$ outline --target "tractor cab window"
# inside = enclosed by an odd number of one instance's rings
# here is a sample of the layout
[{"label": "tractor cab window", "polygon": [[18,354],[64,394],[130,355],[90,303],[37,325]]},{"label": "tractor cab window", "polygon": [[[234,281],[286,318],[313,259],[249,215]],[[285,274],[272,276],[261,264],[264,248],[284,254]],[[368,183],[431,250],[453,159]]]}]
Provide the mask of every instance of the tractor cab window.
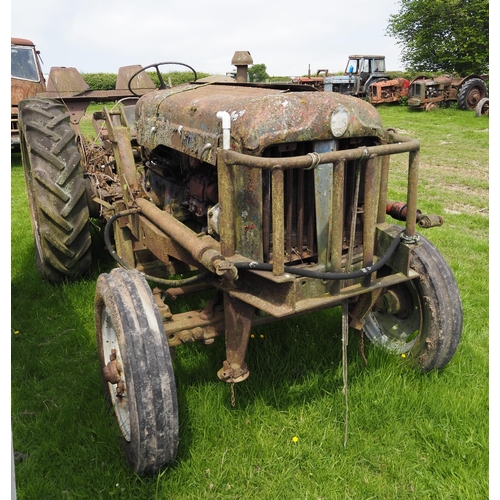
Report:
[{"label": "tractor cab window", "polygon": [[11,77],[37,82],[41,80],[37,71],[36,56],[33,47],[11,46]]},{"label": "tractor cab window", "polygon": [[346,69],[346,73],[353,74],[357,74],[358,72],[358,67],[359,61],[356,59],[350,59],[348,62]]},{"label": "tractor cab window", "polygon": [[364,59],[362,62],[361,71],[361,73],[368,73],[370,72],[369,61],[368,59]]},{"label": "tractor cab window", "polygon": [[384,73],[385,71],[385,60],[381,59],[374,59],[373,62],[373,72],[377,72]]}]

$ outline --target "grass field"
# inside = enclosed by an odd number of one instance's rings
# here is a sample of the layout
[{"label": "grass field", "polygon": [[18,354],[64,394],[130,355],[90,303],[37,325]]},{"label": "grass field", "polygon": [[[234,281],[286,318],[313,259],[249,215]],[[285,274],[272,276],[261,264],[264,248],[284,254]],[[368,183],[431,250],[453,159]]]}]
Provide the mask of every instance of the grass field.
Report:
[{"label": "grass field", "polygon": [[[423,375],[410,368],[401,357],[391,355],[365,342],[366,367],[359,353],[359,336],[350,335],[348,352],[349,402],[348,441],[344,449],[345,405],[342,389],[341,316],[338,308],[255,329],[248,353],[249,379],[235,387],[235,407],[231,405],[230,386],[218,381],[216,374],[225,356],[221,337],[212,346],[188,345],[178,348],[174,363],[179,402],[180,446],[176,465],[152,477],[139,477],[130,471],[119,446],[117,426],[102,393],[93,320],[94,283],[100,273],[109,271],[114,265],[103,251],[103,242],[96,230],[91,277],[57,287],[42,281],[35,270],[34,246],[20,156],[12,153],[11,184],[11,415],[14,449],[24,457],[16,463],[17,499],[141,499],[379,500],[480,500],[489,498],[489,402],[488,385],[489,363],[488,321],[489,191],[488,155],[489,141],[489,118],[453,109],[440,109],[421,114],[399,106],[380,108],[384,124],[421,141],[419,207],[424,213],[439,213],[446,219],[443,227],[425,230],[425,236],[440,249],[455,273],[462,296],[464,315],[463,339],[455,356],[443,372]],[[402,199],[404,180],[403,167],[395,161],[389,191],[394,200]]]}]

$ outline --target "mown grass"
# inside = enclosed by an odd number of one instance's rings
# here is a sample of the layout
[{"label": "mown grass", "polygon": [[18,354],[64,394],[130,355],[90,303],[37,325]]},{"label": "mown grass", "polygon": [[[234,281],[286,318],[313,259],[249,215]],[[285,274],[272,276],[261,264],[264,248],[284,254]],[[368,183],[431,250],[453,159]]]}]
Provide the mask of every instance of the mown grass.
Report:
[{"label": "mown grass", "polygon": [[[189,345],[178,348],[174,362],[180,410],[180,446],[176,465],[153,477],[139,477],[130,471],[119,445],[117,426],[102,394],[93,324],[93,299],[97,275],[114,267],[104,252],[100,232],[94,231],[95,257],[89,279],[56,287],[42,281],[37,273],[20,155],[12,154],[11,323],[11,412],[14,449],[28,456],[16,464],[17,495],[19,499],[284,499],[433,499],[487,499],[488,495],[488,118],[448,108],[421,114],[399,106],[379,109],[385,125],[422,140],[419,209],[444,215],[445,226],[427,230],[424,235],[438,247],[453,268],[462,294],[464,313],[463,339],[455,356],[443,372],[423,375],[410,368],[401,357],[396,357],[365,343],[366,367],[359,353],[359,337],[351,334],[348,349],[348,393],[349,403],[348,442],[344,449],[345,403],[342,391],[341,318],[338,308],[255,329],[247,359],[252,374],[247,381],[235,387],[235,407],[231,405],[230,387],[217,380],[216,373],[224,358],[223,338],[209,346]],[[402,162],[395,162],[391,180],[391,197],[402,200],[405,173]]]}]

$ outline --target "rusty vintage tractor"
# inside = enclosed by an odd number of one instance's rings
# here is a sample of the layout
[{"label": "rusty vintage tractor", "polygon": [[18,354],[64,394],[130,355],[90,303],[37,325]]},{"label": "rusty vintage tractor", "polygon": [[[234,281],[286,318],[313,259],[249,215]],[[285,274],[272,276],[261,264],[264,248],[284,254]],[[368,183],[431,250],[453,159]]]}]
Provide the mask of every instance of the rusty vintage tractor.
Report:
[{"label": "rusty vintage tractor", "polygon": [[409,80],[400,77],[389,80],[381,80],[370,84],[368,94],[369,102],[375,106],[381,104],[399,103],[408,96]]},{"label": "rusty vintage tractor", "polygon": [[466,110],[475,111],[479,102],[488,97],[488,88],[485,81],[489,77],[474,74],[464,77],[455,77],[444,75],[433,78],[428,77],[424,75],[418,76],[411,81],[408,91],[408,98],[407,103],[410,108],[430,110],[438,106],[448,106],[453,102],[457,102],[459,110]]},{"label": "rusty vintage tractor", "polygon": [[[442,225],[442,217],[423,214],[416,208],[420,142],[384,128],[377,110],[367,102],[335,92],[321,92],[301,84],[249,84],[240,70],[236,81],[215,77],[198,80],[194,69],[192,82],[173,87],[166,84],[158,64],[120,70],[116,91],[92,92],[75,76],[64,78],[67,69],[57,68],[50,91],[20,102],[21,143],[38,268],[43,277],[55,283],[85,275],[91,263],[90,221],[101,221],[105,244],[118,266],[98,277],[95,298],[95,326],[103,382],[121,431],[129,462],[136,473],[154,473],[175,460],[179,437],[178,404],[171,349],[190,342],[212,343],[217,336],[225,337],[225,357],[216,376],[231,385],[246,380],[251,371],[245,360],[252,327],[342,305],[344,321],[380,347],[402,354],[422,372],[445,367],[456,351],[462,332],[462,304],[455,277],[441,253],[416,229]],[[93,115],[100,142],[97,155],[80,133],[77,124],[87,102],[117,100]],[[407,157],[407,198],[396,203],[388,200],[391,159],[395,154]],[[169,299],[202,291],[208,295],[201,309],[172,314]],[[155,90],[145,69],[156,68],[161,85]],[[84,88],[63,89],[64,83]]]},{"label": "rusty vintage tractor", "polygon": [[298,77],[292,78],[291,83],[298,84],[308,85],[313,87],[319,90],[324,90],[324,81],[325,77],[327,77],[329,73],[328,69],[318,69],[315,76],[312,76],[311,73],[310,67],[309,67],[307,76]]},{"label": "rusty vintage tractor", "polygon": [[23,99],[34,96],[46,90],[46,82],[41,68],[40,57],[40,53],[36,48],[33,42],[27,39],[21,38],[11,38],[11,141],[11,147],[14,151],[19,149],[18,104]]}]

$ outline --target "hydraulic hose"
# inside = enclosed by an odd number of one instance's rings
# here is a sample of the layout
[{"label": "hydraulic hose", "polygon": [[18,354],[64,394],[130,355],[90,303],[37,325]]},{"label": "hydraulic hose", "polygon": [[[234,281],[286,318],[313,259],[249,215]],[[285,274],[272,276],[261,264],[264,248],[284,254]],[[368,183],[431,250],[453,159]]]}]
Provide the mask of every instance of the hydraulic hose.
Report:
[{"label": "hydraulic hose", "polygon": [[[404,230],[402,230],[393,240],[389,246],[385,254],[374,265],[362,268],[352,272],[340,272],[340,273],[316,271],[290,266],[285,266],[283,270],[287,273],[302,276],[325,280],[344,280],[360,278],[371,274],[375,272],[385,265],[394,252],[401,241],[400,237]],[[272,271],[274,265],[265,263],[260,263],[253,261],[248,262],[237,262],[232,264],[238,269]]]},{"label": "hydraulic hose", "polygon": [[[104,241],[107,249],[114,260],[122,267],[126,269],[134,269],[126,263],[121,257],[119,257],[111,242],[111,229],[114,222],[121,217],[140,212],[140,209],[129,209],[117,213],[110,218],[107,222],[104,229]],[[177,287],[192,284],[202,280],[209,272],[205,272],[188,278],[176,280],[170,280],[144,274],[144,276],[147,280],[161,284],[168,287],[173,286]]]}]

